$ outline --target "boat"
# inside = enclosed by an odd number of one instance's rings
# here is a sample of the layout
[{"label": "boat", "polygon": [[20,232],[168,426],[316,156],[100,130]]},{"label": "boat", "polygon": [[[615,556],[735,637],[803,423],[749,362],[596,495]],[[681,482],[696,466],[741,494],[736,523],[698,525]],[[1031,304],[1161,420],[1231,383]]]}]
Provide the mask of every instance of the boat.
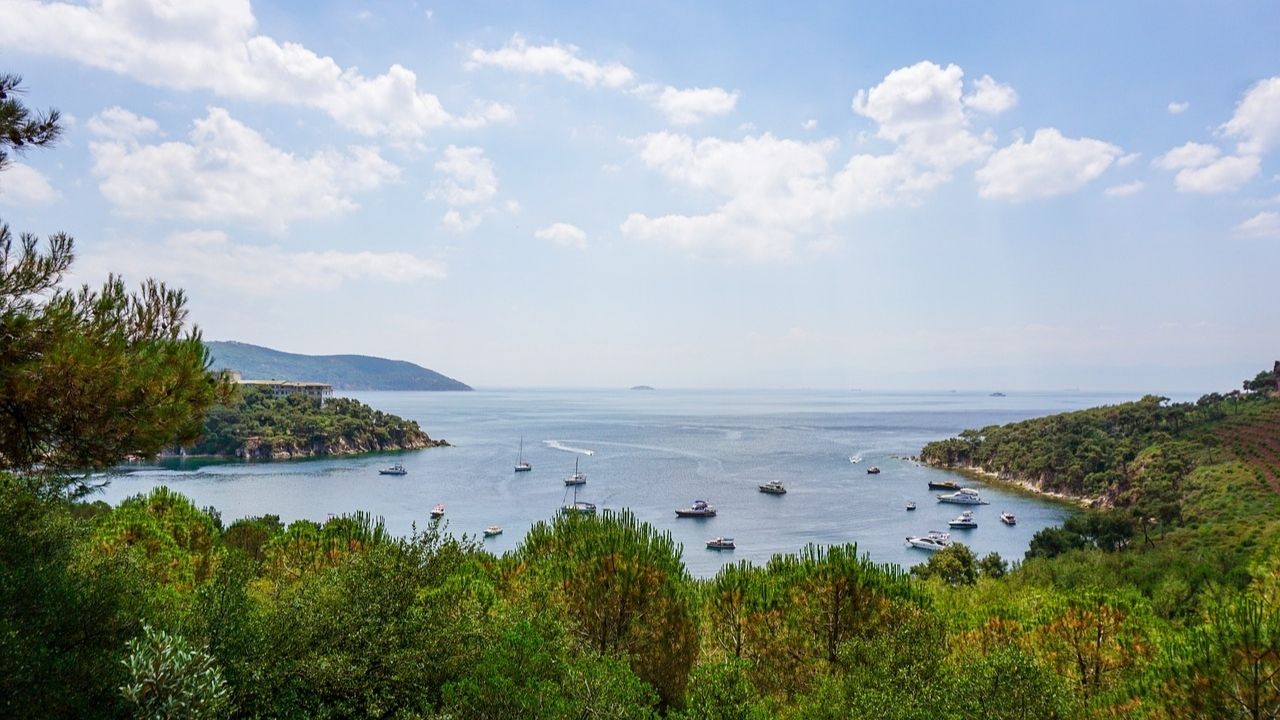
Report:
[{"label": "boat", "polygon": [[434,518],[438,518],[444,515],[445,511],[445,507],[443,503],[439,503],[435,505],[430,514]]},{"label": "boat", "polygon": [[578,485],[574,485],[574,495],[572,503],[566,503],[561,509],[561,513],[566,514],[593,515],[597,512],[597,505],[590,502],[578,500]]},{"label": "boat", "polygon": [[758,486],[760,492],[768,494],[779,495],[785,494],[787,491],[781,481],[774,480]]},{"label": "boat", "polygon": [[939,502],[959,504],[978,505],[990,504],[987,500],[982,499],[978,491],[972,488],[962,488],[955,492],[948,494],[940,494],[936,496]]},{"label": "boat", "polygon": [[714,517],[717,513],[716,509],[704,500],[695,500],[691,506],[687,508],[680,508],[675,510],[676,517]]},{"label": "boat", "polygon": [[578,458],[575,457],[575,469],[573,473],[565,478],[564,483],[567,486],[571,486],[582,485],[586,483],[586,474],[580,471],[578,465]]},{"label": "boat", "polygon": [[876,466],[873,466],[868,468],[866,472],[869,474],[878,474],[882,471]]},{"label": "boat", "polygon": [[483,534],[485,538],[494,537],[503,533],[503,528],[497,525],[490,525],[484,529]]},{"label": "boat", "polygon": [[977,528],[977,522],[973,519],[973,515],[972,511],[965,511],[949,522],[949,527],[956,529],[973,529]]},{"label": "boat", "polygon": [[724,537],[718,536],[706,542],[706,548],[714,550],[732,550],[736,548],[733,537]]},{"label": "boat", "polygon": [[1002,512],[1000,515],[1001,522],[1007,525],[1011,526],[1016,525],[1016,518],[1014,514],[1010,512]]},{"label": "boat", "polygon": [[955,491],[960,489],[961,487],[956,481],[928,481],[928,488],[932,490],[948,490]]},{"label": "boat", "polygon": [[916,503],[913,501],[906,501],[906,511],[914,511],[916,508]]},{"label": "boat", "polygon": [[514,472],[527,472],[532,470],[532,465],[529,463],[523,460],[522,452],[523,448],[523,437],[520,438],[520,446],[518,456],[518,460],[514,467]]},{"label": "boat", "polygon": [[407,471],[403,465],[398,462],[390,467],[378,470],[380,475],[387,475],[400,476],[407,475]]},{"label": "boat", "polygon": [[1006,394],[1002,392],[997,391],[989,394],[990,397],[1006,397]]},{"label": "boat", "polygon": [[936,551],[941,550],[949,546],[950,542],[950,537],[949,533],[932,530],[923,536],[907,536],[906,543],[914,547],[929,551]]}]

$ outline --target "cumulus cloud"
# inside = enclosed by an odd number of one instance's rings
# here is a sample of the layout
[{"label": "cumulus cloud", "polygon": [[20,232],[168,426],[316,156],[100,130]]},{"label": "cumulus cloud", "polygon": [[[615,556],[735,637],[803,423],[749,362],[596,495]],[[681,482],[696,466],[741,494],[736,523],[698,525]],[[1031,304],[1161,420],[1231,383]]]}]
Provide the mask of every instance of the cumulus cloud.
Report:
[{"label": "cumulus cloud", "polygon": [[1205,165],[1186,167],[1178,171],[1175,177],[1175,185],[1178,191],[1211,194],[1230,192],[1238,189],[1258,174],[1261,168],[1259,158],[1255,156],[1225,156]]},{"label": "cumulus cloud", "polygon": [[973,83],[973,89],[970,94],[964,97],[963,101],[966,106],[976,111],[994,115],[1007,111],[1017,104],[1017,93],[1011,86],[999,83],[988,75],[984,75]]},{"label": "cumulus cloud", "polygon": [[1238,104],[1231,119],[1220,128],[1224,135],[1238,139],[1237,153],[1248,155],[1262,155],[1280,147],[1280,75],[1262,80],[1249,89]]},{"label": "cumulus cloud", "polygon": [[1089,138],[1068,138],[1055,128],[1038,129],[1030,142],[1021,139],[995,152],[975,174],[981,197],[1013,201],[1054,196],[1075,191],[1101,175],[1123,154],[1121,148],[1103,141]]},{"label": "cumulus cloud", "polygon": [[[442,217],[442,224],[448,229],[457,233],[469,232],[480,225],[485,215],[490,212],[489,204],[497,194],[499,182],[492,161],[486,157],[483,149],[478,147],[461,147],[449,145],[433,167],[444,177],[428,195],[428,199],[439,199],[451,206]],[[471,208],[464,213],[458,208]]]},{"label": "cumulus cloud", "polygon": [[140,116],[119,106],[113,106],[102,111],[90,119],[86,127],[91,134],[103,139],[121,142],[130,142],[158,132],[158,124],[152,119]]},{"label": "cumulus cloud", "polygon": [[571,224],[558,222],[537,230],[534,234],[535,238],[551,242],[562,247],[569,247],[579,249],[585,249],[587,245],[586,232]]},{"label": "cumulus cloud", "polygon": [[806,130],[812,130],[816,129],[818,125],[818,120],[810,118],[802,123],[802,128]]},{"label": "cumulus cloud", "polygon": [[[208,222],[235,222],[258,225],[275,232],[283,232],[294,220],[339,216],[359,207],[352,195],[373,190],[399,177],[399,168],[382,158],[374,147],[352,146],[345,153],[325,151],[303,158],[270,145],[259,133],[232,118],[225,109],[210,107],[207,116],[194,122],[187,142],[142,144],[132,139],[120,140],[119,112],[91,119],[90,126],[105,130],[105,135],[90,143],[94,173],[101,178],[99,189],[120,215],[150,218],[176,218]],[[132,117],[127,127],[150,127],[145,118]]]},{"label": "cumulus cloud", "polygon": [[401,252],[291,251],[276,245],[255,245],[234,242],[222,231],[197,230],[170,235],[160,242],[130,241],[115,242],[85,257],[84,265],[90,274],[118,273],[130,277],[156,276],[174,280],[203,282],[216,287],[262,295],[303,290],[329,290],[351,281],[408,282],[443,279],[447,273],[439,263]]},{"label": "cumulus cloud", "polygon": [[416,73],[396,63],[380,75],[368,76],[295,42],[282,41],[255,33],[257,23],[248,0],[129,0],[101,0],[85,4],[55,1],[7,0],[0,30],[0,47],[68,58],[86,65],[126,75],[155,86],[186,90],[203,89],[227,97],[310,107],[324,112],[341,125],[362,134],[417,138],[437,127],[453,124],[481,124],[511,116],[488,108],[479,115],[457,117],[446,111],[437,96],[418,88]]},{"label": "cumulus cloud", "polygon": [[0,204],[15,206],[31,206],[46,205],[58,199],[60,195],[53,187],[46,176],[34,168],[22,163],[12,161],[0,175]]},{"label": "cumulus cloud", "polygon": [[1141,180],[1109,187],[1104,192],[1109,197],[1125,197],[1133,195],[1144,189],[1145,185]]},{"label": "cumulus cloud", "polygon": [[1170,114],[1178,115],[1189,109],[1190,103],[1185,101],[1173,101],[1168,104],[1167,109]]},{"label": "cumulus cloud", "polygon": [[687,125],[699,122],[708,117],[727,114],[735,108],[739,93],[727,91],[719,87],[679,89],[667,85],[657,97],[656,105],[667,117],[670,123],[677,125]]},{"label": "cumulus cloud", "polygon": [[1251,238],[1280,238],[1280,213],[1270,211],[1261,212],[1236,226],[1235,233],[1238,237]]},{"label": "cumulus cloud", "polygon": [[681,89],[666,85],[660,91],[656,85],[637,84],[636,73],[624,64],[613,62],[602,62],[585,58],[577,46],[555,42],[549,45],[532,45],[518,32],[502,47],[492,50],[476,48],[471,50],[466,68],[494,67],[508,71],[536,75],[555,75],[588,87],[601,87],[616,90],[625,90],[637,96],[646,98],[675,125],[687,125],[699,122],[709,117],[727,114],[735,108],[739,93],[715,87]]},{"label": "cumulus cloud", "polygon": [[619,63],[603,63],[582,58],[579,47],[557,43],[549,45],[533,46],[517,32],[503,47],[493,50],[473,49],[469,56],[468,67],[472,69],[485,66],[491,66],[509,71],[540,75],[553,74],[590,87],[623,88],[633,83],[635,74],[627,67]]},{"label": "cumulus cloud", "polygon": [[1173,149],[1155,159],[1154,164],[1161,168],[1172,171],[1188,168],[1202,167],[1216,160],[1221,154],[1221,150],[1217,146],[1192,142],[1188,142],[1183,145]]}]

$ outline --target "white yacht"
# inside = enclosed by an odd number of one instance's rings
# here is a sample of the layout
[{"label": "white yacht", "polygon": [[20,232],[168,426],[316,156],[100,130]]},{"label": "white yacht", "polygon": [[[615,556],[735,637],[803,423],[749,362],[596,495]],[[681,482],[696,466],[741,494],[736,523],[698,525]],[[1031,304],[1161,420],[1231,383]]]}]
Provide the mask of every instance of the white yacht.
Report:
[{"label": "white yacht", "polygon": [[973,529],[977,528],[977,522],[973,519],[973,515],[972,511],[965,511],[949,522],[949,527],[956,529]]},{"label": "white yacht", "polygon": [[716,509],[705,501],[700,499],[694,501],[691,507],[674,510],[677,517],[714,517],[717,513]]},{"label": "white yacht", "polygon": [[937,551],[948,547],[950,543],[950,537],[949,533],[931,530],[924,536],[910,536],[906,538],[906,542],[911,546],[929,551]]},{"label": "white yacht", "polygon": [[497,525],[490,525],[484,529],[483,534],[485,538],[493,537],[503,534],[503,529]]},{"label": "white yacht", "polygon": [[777,480],[773,480],[759,486],[759,491],[768,494],[781,495],[786,493],[787,491],[782,482]]},{"label": "white yacht", "polygon": [[990,503],[986,500],[982,499],[978,491],[972,488],[962,488],[953,493],[937,495],[938,501],[948,503],[972,505],[983,505]]},{"label": "white yacht", "polygon": [[1016,518],[1014,514],[1010,512],[1002,512],[1000,516],[1002,522],[1007,525],[1011,526],[1016,525]]},{"label": "white yacht", "polygon": [[719,550],[730,550],[735,549],[736,546],[733,537],[727,537],[717,536],[717,537],[707,541],[706,546],[708,549]]}]

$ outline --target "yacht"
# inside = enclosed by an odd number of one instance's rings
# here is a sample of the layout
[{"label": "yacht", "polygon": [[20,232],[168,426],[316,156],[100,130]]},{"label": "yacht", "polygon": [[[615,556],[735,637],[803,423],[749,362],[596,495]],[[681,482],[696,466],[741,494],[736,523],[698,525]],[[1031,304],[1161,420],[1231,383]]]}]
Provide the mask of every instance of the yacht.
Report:
[{"label": "yacht", "polygon": [[1014,514],[1010,512],[1003,512],[1000,514],[1000,518],[1003,523],[1010,526],[1016,525],[1016,518]]},{"label": "yacht", "polygon": [[575,458],[575,469],[573,473],[565,478],[564,483],[567,486],[575,486],[585,484],[587,480],[586,474],[579,470],[578,458]]},{"label": "yacht", "polygon": [[438,518],[443,516],[445,512],[445,507],[443,503],[439,503],[435,505],[430,514],[434,518]]},{"label": "yacht", "polygon": [[924,536],[910,536],[906,538],[906,542],[911,546],[929,551],[936,551],[941,550],[949,546],[950,542],[950,537],[949,533],[931,530]]},{"label": "yacht", "polygon": [[573,501],[564,505],[560,511],[564,514],[594,515],[597,510],[596,504],[589,502],[578,500],[578,494],[579,484],[573,485],[574,493]]},{"label": "yacht", "polygon": [[932,490],[948,490],[955,491],[960,489],[961,487],[956,481],[928,481],[928,488]]},{"label": "yacht", "polygon": [[876,466],[873,466],[868,468],[866,472],[869,474],[878,474],[882,471]]},{"label": "yacht", "polygon": [[675,510],[676,517],[714,517],[717,513],[716,509],[704,500],[695,500],[691,506],[687,508],[680,508]]},{"label": "yacht", "polygon": [[520,445],[517,462],[514,467],[514,472],[527,472],[532,470],[532,465],[529,463],[523,460],[522,452],[523,448],[523,439],[521,436]]},{"label": "yacht", "polygon": [[914,511],[916,508],[916,503],[913,501],[906,501],[906,511]]},{"label": "yacht", "polygon": [[403,465],[398,462],[390,467],[378,470],[380,475],[389,475],[400,476],[407,475],[407,471]]},{"label": "yacht", "polygon": [[973,515],[972,511],[965,511],[949,522],[949,527],[956,529],[973,529],[977,528],[977,522],[973,519]]},{"label": "yacht", "polygon": [[732,550],[736,548],[733,537],[724,537],[719,536],[707,541],[706,546],[708,549],[719,550]]},{"label": "yacht", "polygon": [[962,488],[953,493],[936,495],[939,502],[959,504],[978,505],[990,504],[982,498],[976,489],[968,488]]},{"label": "yacht", "polygon": [[497,525],[490,525],[484,529],[483,534],[485,538],[494,537],[503,534],[503,529]]},{"label": "yacht", "polygon": [[777,480],[773,480],[759,486],[759,491],[763,493],[777,495],[781,495],[787,492],[782,482]]}]

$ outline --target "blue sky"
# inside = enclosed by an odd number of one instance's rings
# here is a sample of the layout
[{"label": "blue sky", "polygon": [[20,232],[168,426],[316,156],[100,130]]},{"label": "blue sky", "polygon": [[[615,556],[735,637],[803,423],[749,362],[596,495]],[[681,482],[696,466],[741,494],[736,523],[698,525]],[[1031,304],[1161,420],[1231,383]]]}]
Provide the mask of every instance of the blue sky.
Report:
[{"label": "blue sky", "polygon": [[234,339],[307,353],[357,352],[413,360],[476,385],[814,387],[1224,389],[1280,356],[1275,278],[1280,242],[1280,11],[1274,3],[873,4],[696,4],[318,3],[0,0],[0,69],[24,75],[32,105],[59,107],[69,119],[58,149],[27,154],[0,177],[0,216],[17,230],[72,233],[78,240],[80,282],[117,271],[133,282],[152,275],[188,289],[194,318],[210,339]]}]

